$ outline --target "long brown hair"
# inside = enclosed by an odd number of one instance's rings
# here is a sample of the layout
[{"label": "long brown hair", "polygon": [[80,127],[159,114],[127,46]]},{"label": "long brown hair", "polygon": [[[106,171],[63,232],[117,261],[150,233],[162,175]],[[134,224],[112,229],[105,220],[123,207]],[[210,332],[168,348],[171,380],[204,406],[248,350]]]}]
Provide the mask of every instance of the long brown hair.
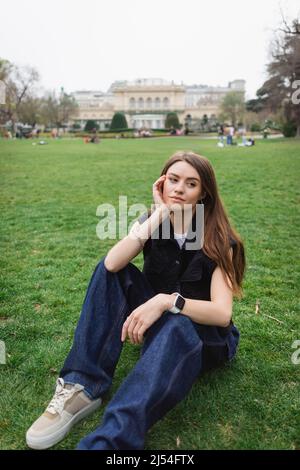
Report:
[{"label": "long brown hair", "polygon": [[[227,276],[228,276],[233,293],[237,297],[242,298],[242,282],[245,270],[245,253],[243,243],[239,235],[230,223],[225,209],[218,192],[217,184],[215,174],[212,166],[208,159],[192,152],[177,152],[169,158],[162,170],[161,175],[166,174],[170,166],[179,161],[183,161],[188,163],[195,168],[199,175],[201,183],[203,196],[202,201],[204,204],[204,223],[205,225],[203,250],[206,255],[215,261],[222,271],[228,284]],[[235,240],[236,244],[234,244],[231,257],[230,243],[230,239]]]}]

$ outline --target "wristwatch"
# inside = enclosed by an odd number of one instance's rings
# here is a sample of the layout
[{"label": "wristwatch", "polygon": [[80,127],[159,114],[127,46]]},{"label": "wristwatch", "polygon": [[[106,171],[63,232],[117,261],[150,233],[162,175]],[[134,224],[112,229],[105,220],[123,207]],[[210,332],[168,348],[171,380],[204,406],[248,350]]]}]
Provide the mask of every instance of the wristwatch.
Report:
[{"label": "wristwatch", "polygon": [[185,304],[185,299],[177,292],[172,295],[176,295],[173,305],[173,306],[169,311],[175,314],[177,314],[181,312]]}]

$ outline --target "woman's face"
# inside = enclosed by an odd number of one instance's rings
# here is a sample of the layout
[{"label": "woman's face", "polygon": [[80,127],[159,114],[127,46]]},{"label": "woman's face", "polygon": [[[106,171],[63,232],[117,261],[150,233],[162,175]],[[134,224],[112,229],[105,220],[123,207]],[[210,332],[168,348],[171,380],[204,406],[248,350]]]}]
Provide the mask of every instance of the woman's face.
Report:
[{"label": "woman's face", "polygon": [[182,205],[186,204],[190,204],[194,207],[201,197],[201,183],[199,175],[196,169],[188,163],[184,161],[179,161],[170,166],[167,171],[163,189],[163,198],[166,204],[178,204]]}]

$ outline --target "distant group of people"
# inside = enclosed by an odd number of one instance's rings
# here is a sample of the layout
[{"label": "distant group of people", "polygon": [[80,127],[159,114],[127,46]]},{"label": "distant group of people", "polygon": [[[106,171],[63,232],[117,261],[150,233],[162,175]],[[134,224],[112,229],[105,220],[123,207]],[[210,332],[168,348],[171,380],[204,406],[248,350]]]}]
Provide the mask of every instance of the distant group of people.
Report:
[{"label": "distant group of people", "polygon": [[[218,146],[223,147],[224,147],[225,143],[225,138],[226,140],[226,145],[252,146],[255,145],[255,140],[252,138],[247,138],[246,135],[246,129],[244,128],[240,128],[236,133],[235,127],[232,125],[224,125],[220,124],[218,128],[218,135],[219,139]],[[242,138],[242,143],[237,144],[234,140],[235,135]]]},{"label": "distant group of people", "polygon": [[185,124],[184,128],[180,129],[175,129],[174,126],[171,126],[169,133],[169,135],[176,136],[181,136],[183,135],[188,136],[190,132],[190,130],[187,124]]},{"label": "distant group of people", "polygon": [[[15,133],[15,137],[18,139],[23,139],[23,138],[27,139],[34,138],[38,138],[40,135],[41,130],[36,128],[31,129],[19,127],[16,131]],[[8,132],[7,130],[8,138],[12,138],[12,134],[9,130]]]},{"label": "distant group of people", "polygon": [[171,126],[169,133],[169,135],[176,136],[180,136],[184,134],[184,130],[179,129],[175,129],[174,126]]},{"label": "distant group of people", "polygon": [[152,137],[153,134],[152,134],[151,130],[150,130],[146,128],[141,128],[143,129],[139,129],[134,132],[134,137],[138,138],[139,137]]},{"label": "distant group of people", "polygon": [[97,133],[97,129],[94,128],[92,131],[92,136],[90,137],[84,137],[84,143],[99,143],[100,141],[100,139]]},{"label": "distant group of people", "polygon": [[[4,138],[8,139],[12,139],[14,137],[18,139],[22,139],[39,138],[42,130],[36,127],[26,126],[22,126],[18,125],[17,128],[15,132],[13,132],[9,130],[5,130],[4,133]],[[50,132],[52,139],[61,138],[63,134],[63,129],[52,128],[51,133]]]},{"label": "distant group of people", "polygon": [[53,128],[51,131],[51,137],[53,138],[57,138],[58,136],[58,130],[57,128]]},{"label": "distant group of people", "polygon": [[51,130],[51,137],[55,139],[60,138],[62,137],[63,133],[63,129],[52,128],[54,129]]},{"label": "distant group of people", "polygon": [[[188,135],[189,134],[189,130],[187,126],[186,125],[184,129],[177,129],[173,126],[171,126],[171,128],[169,130],[169,135],[174,136]],[[152,137],[153,135],[152,131],[149,129],[146,128],[136,129],[133,135],[137,138],[140,137]]]},{"label": "distant group of people", "polygon": [[224,144],[224,137],[226,137],[226,144],[229,145],[233,145],[233,138],[235,133],[235,129],[233,125],[229,126],[226,125],[224,126],[221,124],[218,129],[218,134],[220,143]]},{"label": "distant group of people", "polygon": [[12,139],[12,135],[11,131],[7,130],[4,132],[4,138],[8,139]]}]

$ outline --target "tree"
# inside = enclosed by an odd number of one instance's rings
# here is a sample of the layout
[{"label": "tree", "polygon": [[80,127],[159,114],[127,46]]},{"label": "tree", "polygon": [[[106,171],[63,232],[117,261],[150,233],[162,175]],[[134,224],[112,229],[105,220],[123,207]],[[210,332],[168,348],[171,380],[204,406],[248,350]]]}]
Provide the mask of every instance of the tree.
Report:
[{"label": "tree", "polygon": [[299,98],[300,76],[300,24],[299,19],[295,19],[289,26],[283,16],[283,25],[276,33],[271,46],[271,60],[267,67],[268,77],[256,94],[257,98],[247,103],[247,109],[257,112],[263,110],[267,110],[271,113],[281,113],[283,122],[282,127],[283,131],[287,130],[287,135],[292,135],[294,129],[296,134],[300,137],[300,102]]},{"label": "tree", "polygon": [[171,129],[169,128],[173,127],[176,129],[180,129],[181,126],[180,125],[177,113],[173,112],[171,112],[167,114],[165,124],[165,128],[167,129]]},{"label": "tree", "polygon": [[98,124],[93,120],[88,120],[85,125],[85,129],[84,127],[85,132],[87,132],[91,131],[95,129],[98,130],[99,128]]},{"label": "tree", "polygon": [[41,103],[40,111],[41,119],[41,123],[45,125],[47,127],[57,127],[59,124],[58,101],[56,97],[54,92],[49,92],[42,98]]},{"label": "tree", "polygon": [[221,106],[222,115],[226,118],[230,120],[233,126],[236,126],[237,122],[243,120],[245,110],[244,93],[235,91],[231,91],[224,96]]},{"label": "tree", "polygon": [[257,98],[255,99],[248,100],[245,104],[246,108],[247,111],[251,112],[258,113],[264,109],[264,103],[261,96],[260,96],[256,93]]},{"label": "tree", "polygon": [[74,97],[64,92],[62,92],[59,99],[58,106],[58,118],[60,126],[67,125],[68,125],[70,119],[76,117],[76,116],[78,112],[78,105],[75,100]]},{"label": "tree", "polygon": [[48,92],[40,101],[40,113],[39,122],[43,124],[47,127],[60,127],[67,126],[72,118],[76,117],[78,110],[78,105],[72,96],[71,96],[66,93],[62,92],[58,99],[55,92]]},{"label": "tree", "polygon": [[126,118],[124,114],[125,113],[117,112],[116,112],[113,117],[110,126],[110,130],[115,131],[121,130],[128,129],[128,126]]},{"label": "tree", "polygon": [[0,80],[4,82],[6,81],[12,69],[13,65],[8,60],[0,58]]},{"label": "tree", "polygon": [[34,95],[34,85],[39,81],[39,75],[35,68],[29,66],[19,67],[1,58],[0,63],[0,76],[2,81],[5,85],[5,105],[1,109],[1,121],[4,122],[11,121],[13,132],[15,132],[15,125],[18,120],[20,120],[21,106],[25,100]]},{"label": "tree", "polygon": [[9,61],[0,58],[0,81],[1,91],[0,89],[1,94],[0,111],[0,124],[5,124],[8,119],[7,114],[7,103],[8,99],[6,91],[6,85],[8,77],[11,71],[12,65]]},{"label": "tree", "polygon": [[37,124],[41,124],[41,99],[37,97],[30,96],[21,102],[18,115],[19,121],[25,124],[30,124],[33,128]]},{"label": "tree", "polygon": [[77,116],[78,106],[74,98],[63,91],[57,100],[55,93],[48,93],[41,97],[36,96],[35,89],[35,85],[39,79],[39,73],[33,68],[28,66],[22,67],[17,66],[4,59],[0,59],[0,80],[5,86],[5,104],[0,106],[0,122],[6,124],[9,120],[15,133],[15,125],[17,121],[30,124],[33,126],[37,123],[51,127],[53,126],[60,127],[68,124],[70,119]]}]

